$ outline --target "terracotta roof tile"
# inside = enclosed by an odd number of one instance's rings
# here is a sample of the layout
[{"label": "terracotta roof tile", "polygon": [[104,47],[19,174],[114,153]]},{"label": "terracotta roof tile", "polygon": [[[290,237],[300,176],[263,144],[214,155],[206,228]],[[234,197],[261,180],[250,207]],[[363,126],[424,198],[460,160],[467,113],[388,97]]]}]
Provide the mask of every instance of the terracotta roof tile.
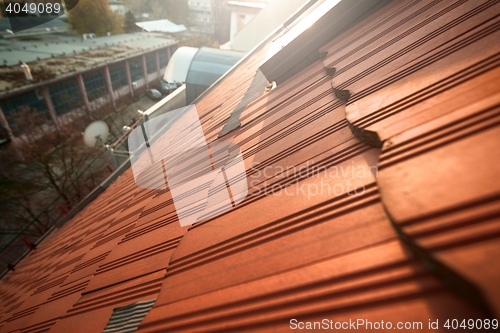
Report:
[{"label": "terracotta roof tile", "polygon": [[[224,141],[239,145],[247,172],[248,196],[233,209],[188,228],[179,225],[170,189],[152,190],[138,188],[130,168],[90,205],[49,236],[0,281],[0,332],[98,332],[104,329],[114,308],[157,298],[155,305],[140,326],[139,332],[250,331],[289,331],[290,319],[347,321],[361,318],[372,321],[421,321],[425,327],[429,320],[484,318],[498,313],[500,294],[498,287],[499,217],[498,148],[499,77],[497,1],[393,1],[357,23],[317,50],[327,55],[247,105],[240,116],[241,127],[218,139],[219,133],[247,91],[272,42],[267,40],[195,103],[207,142]],[[336,97],[332,88],[347,89],[352,94],[347,104]],[[352,194],[345,190],[357,186],[364,191]],[[140,176],[154,180],[154,169]]]}]

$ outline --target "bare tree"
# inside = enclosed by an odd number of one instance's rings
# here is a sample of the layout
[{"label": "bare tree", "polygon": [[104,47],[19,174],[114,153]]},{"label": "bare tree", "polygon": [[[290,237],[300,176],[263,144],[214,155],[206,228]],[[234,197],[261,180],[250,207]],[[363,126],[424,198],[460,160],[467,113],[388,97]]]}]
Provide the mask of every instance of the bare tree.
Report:
[{"label": "bare tree", "polygon": [[12,230],[31,222],[36,228],[45,229],[44,221],[40,217],[40,213],[45,210],[50,203],[56,202],[67,210],[71,209],[74,204],[80,200],[81,188],[108,162],[105,158],[101,149],[85,147],[82,142],[81,131],[84,124],[88,124],[89,120],[85,117],[76,120],[72,123],[56,127],[39,118],[40,112],[33,110],[23,110],[16,115],[18,126],[23,129],[24,134],[0,151],[0,180],[2,187],[0,194],[0,208],[4,213],[4,220],[8,216],[9,220],[3,222],[0,229]]}]

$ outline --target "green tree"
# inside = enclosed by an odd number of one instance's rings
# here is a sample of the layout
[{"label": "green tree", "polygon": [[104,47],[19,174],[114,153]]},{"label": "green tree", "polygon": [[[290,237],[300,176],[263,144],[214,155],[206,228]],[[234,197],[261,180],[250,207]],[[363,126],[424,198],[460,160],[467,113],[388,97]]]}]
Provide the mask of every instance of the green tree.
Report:
[{"label": "green tree", "polygon": [[164,9],[163,13],[166,18],[178,24],[190,24],[190,12],[187,0],[155,0],[163,5],[163,9]]},{"label": "green tree", "polygon": [[130,10],[125,14],[124,27],[124,28],[126,32],[130,32],[135,30],[135,24],[136,20],[134,15]]},{"label": "green tree", "polygon": [[86,33],[94,33],[99,36],[105,35],[106,33],[110,32],[115,34],[123,32],[123,17],[111,11],[108,1],[96,0],[80,0],[78,4],[73,9],[69,11],[68,16],[69,23],[71,24],[76,32],[81,34]]}]

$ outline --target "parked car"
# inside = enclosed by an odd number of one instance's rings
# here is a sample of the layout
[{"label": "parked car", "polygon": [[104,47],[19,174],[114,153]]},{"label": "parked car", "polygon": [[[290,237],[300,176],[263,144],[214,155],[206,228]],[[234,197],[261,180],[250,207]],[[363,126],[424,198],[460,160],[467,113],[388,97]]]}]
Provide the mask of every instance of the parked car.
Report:
[{"label": "parked car", "polygon": [[178,86],[177,86],[176,82],[168,80],[163,82],[166,82],[171,89],[171,91],[175,90]]},{"label": "parked car", "polygon": [[158,100],[162,98],[162,94],[156,89],[150,89],[146,90],[146,95],[153,100]]},{"label": "parked car", "polygon": [[[163,94],[167,95],[171,93],[176,89],[182,85],[182,83],[168,80],[161,80],[160,83],[160,90]],[[167,92],[168,90],[168,94]]]},{"label": "parked car", "polygon": [[161,81],[159,86],[158,89],[163,95],[169,95],[171,92],[172,91],[168,83],[164,81]]}]

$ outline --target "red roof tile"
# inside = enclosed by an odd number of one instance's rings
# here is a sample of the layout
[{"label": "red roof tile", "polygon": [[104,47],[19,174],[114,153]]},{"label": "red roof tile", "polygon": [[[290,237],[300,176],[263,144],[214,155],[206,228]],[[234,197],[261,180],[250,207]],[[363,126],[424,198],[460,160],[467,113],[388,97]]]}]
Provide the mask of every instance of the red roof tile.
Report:
[{"label": "red roof tile", "polygon": [[[188,228],[179,225],[170,191],[140,189],[129,169],[99,197],[49,237],[0,280],[0,332],[98,332],[104,329],[114,308],[156,298],[156,303],[141,325],[138,332],[251,331],[288,331],[292,317],[304,321],[345,321],[361,319],[377,322],[422,322],[426,330],[429,320],[478,319],[498,314],[500,295],[498,287],[499,211],[498,153],[500,86],[497,1],[415,1],[394,1],[350,27],[317,51],[327,55],[246,106],[240,117],[241,127],[218,139],[219,133],[243,97],[268,50],[271,40],[266,41],[195,103],[207,142],[227,141],[240,146],[248,176],[248,197],[234,209]],[[335,97],[333,88],[350,90],[351,96],[347,104]]]}]

